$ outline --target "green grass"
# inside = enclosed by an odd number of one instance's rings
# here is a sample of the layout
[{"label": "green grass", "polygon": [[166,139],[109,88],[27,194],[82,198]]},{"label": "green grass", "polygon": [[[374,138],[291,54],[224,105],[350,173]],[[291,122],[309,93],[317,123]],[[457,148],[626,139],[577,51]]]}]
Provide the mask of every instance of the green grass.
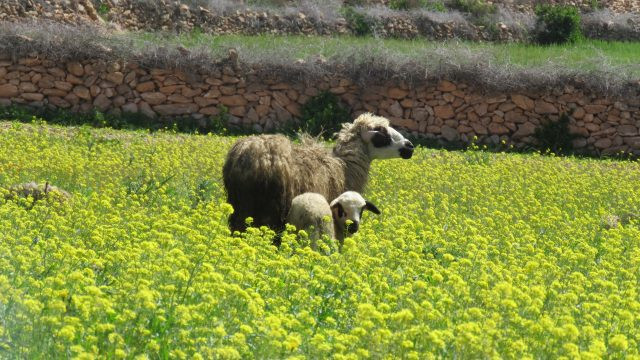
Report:
[{"label": "green grass", "polygon": [[[365,196],[382,210],[378,216],[367,213],[357,234],[347,239],[341,253],[331,241],[312,252],[305,237],[285,232],[280,250],[271,245],[272,231],[252,228],[244,235],[230,236],[225,220],[232,210],[226,203],[220,174],[226,153],[236,139],[228,137],[70,127],[0,121],[0,359],[133,358],[171,359],[376,358],[420,359],[437,358],[612,358],[638,358],[640,346],[640,225],[636,216],[640,209],[640,162],[467,151],[455,152],[418,148],[411,160],[380,160],[373,162]],[[48,182],[69,191],[73,197],[65,203],[41,201],[32,206],[32,199],[4,200],[8,186],[31,181]]]},{"label": "green grass", "polygon": [[419,59],[431,52],[447,49],[463,53],[469,52],[485,55],[487,60],[495,63],[529,67],[543,66],[551,63],[582,70],[590,70],[614,66],[619,67],[627,67],[634,74],[640,75],[640,42],[609,42],[597,40],[585,40],[569,45],[560,45],[544,46],[515,43],[500,44],[496,43],[450,42],[436,42],[423,39],[409,40],[354,37],[282,36],[260,35],[256,36],[234,35],[215,36],[195,32],[178,36],[149,33],[130,34],[140,43],[147,41],[157,43],[179,44],[191,48],[197,47],[206,48],[215,53],[222,54],[229,48],[235,48],[246,54],[248,59],[253,54],[274,54],[289,59],[305,59],[319,54],[326,58],[346,54],[359,53],[361,49],[366,49],[367,53],[392,54],[408,58]]}]

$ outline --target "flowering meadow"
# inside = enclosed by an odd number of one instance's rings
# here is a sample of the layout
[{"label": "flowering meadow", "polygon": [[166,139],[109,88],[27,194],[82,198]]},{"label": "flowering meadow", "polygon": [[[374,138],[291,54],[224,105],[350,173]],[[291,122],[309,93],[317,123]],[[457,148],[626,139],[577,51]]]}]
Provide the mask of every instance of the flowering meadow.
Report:
[{"label": "flowering meadow", "polygon": [[636,162],[516,154],[418,149],[412,159],[375,161],[365,196],[382,210],[382,215],[366,214],[359,232],[345,242],[341,252],[329,241],[318,252],[310,251],[305,234],[285,233],[280,250],[271,245],[272,231],[252,228],[245,234],[230,234],[225,221],[232,209],[226,202],[220,174],[225,154],[236,138],[169,133],[61,127],[0,122],[0,192],[6,194],[10,185],[33,181],[59,186],[73,195],[68,201],[0,200],[0,358],[270,359],[277,358],[313,359],[548,358],[640,358],[640,222],[625,214],[640,212],[640,164]]}]

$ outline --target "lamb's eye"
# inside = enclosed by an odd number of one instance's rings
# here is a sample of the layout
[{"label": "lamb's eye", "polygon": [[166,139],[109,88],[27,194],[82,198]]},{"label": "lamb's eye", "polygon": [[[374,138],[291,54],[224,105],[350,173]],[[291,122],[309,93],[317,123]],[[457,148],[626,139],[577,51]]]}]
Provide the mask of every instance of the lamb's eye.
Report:
[{"label": "lamb's eye", "polygon": [[343,217],[346,215],[342,208],[340,206],[338,209],[338,216],[342,218]]},{"label": "lamb's eye", "polygon": [[383,127],[381,126],[377,126],[372,129],[375,131],[381,132],[383,131]]}]

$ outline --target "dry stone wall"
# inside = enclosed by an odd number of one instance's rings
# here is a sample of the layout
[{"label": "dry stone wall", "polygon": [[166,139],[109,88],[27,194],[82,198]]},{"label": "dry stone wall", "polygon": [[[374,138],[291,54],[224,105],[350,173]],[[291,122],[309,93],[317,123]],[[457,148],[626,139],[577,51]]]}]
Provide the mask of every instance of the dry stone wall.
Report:
[{"label": "dry stone wall", "polygon": [[593,95],[568,87],[550,90],[545,93],[517,93],[485,95],[462,83],[443,81],[413,85],[398,83],[362,87],[345,78],[325,77],[312,83],[286,82],[260,75],[253,70],[242,71],[231,63],[212,74],[197,74],[157,68],[147,69],[132,63],[93,61],[56,63],[34,57],[15,60],[0,59],[0,105],[20,104],[61,108],[79,112],[95,110],[116,113],[141,113],[153,118],[173,118],[184,116],[202,119],[219,114],[221,105],[229,109],[230,123],[250,127],[259,132],[272,130],[299,117],[301,107],[309,98],[325,90],[338,95],[352,110],[354,116],[362,112],[371,112],[388,117],[393,125],[415,135],[450,142],[469,142],[476,136],[479,142],[497,143],[505,141],[516,146],[526,146],[534,143],[534,131],[547,119],[556,120],[562,113],[571,112],[570,131],[577,135],[574,147],[589,153],[611,154],[623,151],[640,155],[640,96],[617,100]]},{"label": "dry stone wall", "polygon": [[[206,6],[206,2],[183,1],[163,0],[146,1],[132,0],[101,0],[102,7],[96,7],[92,0],[1,0],[0,5],[0,21],[23,21],[27,19],[44,19],[73,24],[81,23],[99,25],[116,30],[189,32],[196,29],[210,34],[265,34],[330,35],[353,34],[354,30],[341,14],[339,8],[315,10],[303,7],[276,8],[253,8],[240,5],[227,9]],[[490,17],[480,23],[467,14],[412,11],[397,12],[378,8],[358,8],[377,37],[408,38],[423,37],[436,40],[451,39],[464,39],[474,41],[528,41],[536,18],[532,12],[534,1],[501,0],[493,2],[509,10],[503,15]],[[591,16],[589,12],[584,14],[583,29],[590,38],[612,40],[634,40],[640,38],[640,0],[600,0],[599,4],[615,11],[627,12],[627,15]],[[571,1],[561,0],[548,0],[553,3],[559,3],[591,6],[592,0]]]}]

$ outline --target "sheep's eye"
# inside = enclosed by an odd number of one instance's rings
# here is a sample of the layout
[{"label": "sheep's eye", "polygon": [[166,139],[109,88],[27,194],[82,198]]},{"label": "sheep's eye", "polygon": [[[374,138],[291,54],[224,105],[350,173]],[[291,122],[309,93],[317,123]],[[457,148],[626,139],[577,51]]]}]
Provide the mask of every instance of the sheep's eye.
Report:
[{"label": "sheep's eye", "polygon": [[340,206],[338,209],[338,216],[340,217],[344,217],[346,215],[342,208]]},{"label": "sheep's eye", "polygon": [[375,131],[383,132],[381,131],[383,131],[383,127],[381,126],[377,126],[372,129]]}]

